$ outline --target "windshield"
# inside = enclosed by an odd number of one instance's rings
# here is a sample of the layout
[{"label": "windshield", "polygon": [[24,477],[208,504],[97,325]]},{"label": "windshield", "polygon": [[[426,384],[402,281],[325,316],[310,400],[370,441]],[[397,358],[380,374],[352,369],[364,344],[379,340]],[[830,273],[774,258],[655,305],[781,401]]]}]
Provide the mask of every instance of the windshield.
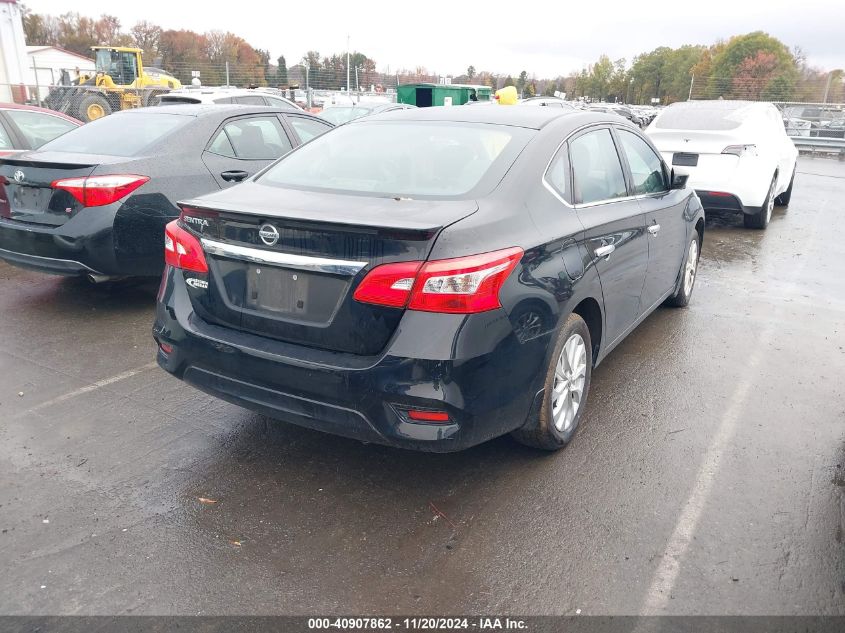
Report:
[{"label": "windshield", "polygon": [[707,103],[694,103],[675,106],[670,106],[659,115],[654,124],[656,128],[666,129],[722,131],[736,129],[744,122],[747,111],[747,106],[714,101]]},{"label": "windshield", "polygon": [[336,125],[339,125],[364,116],[371,112],[373,108],[361,106],[353,107],[332,107],[324,109],[318,116]]},{"label": "windshield", "polygon": [[76,128],[42,146],[41,151],[56,151],[95,154],[128,157],[137,155],[143,150],[195,118],[172,114],[136,111],[112,114]]},{"label": "windshield", "polygon": [[497,184],[535,131],[522,128],[476,124],[441,122],[367,121],[341,127],[315,139],[281,160],[258,178],[262,183],[301,189],[402,197],[461,197],[474,190],[487,175],[491,188]]}]

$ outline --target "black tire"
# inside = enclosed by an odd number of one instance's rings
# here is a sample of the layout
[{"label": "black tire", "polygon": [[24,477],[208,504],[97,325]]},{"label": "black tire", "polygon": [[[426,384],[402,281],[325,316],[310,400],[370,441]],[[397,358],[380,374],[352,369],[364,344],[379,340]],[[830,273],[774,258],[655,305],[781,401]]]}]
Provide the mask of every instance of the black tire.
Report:
[{"label": "black tire", "polygon": [[797,165],[794,170],[788,187],[786,191],[779,195],[775,200],[775,204],[779,206],[785,206],[789,204],[791,199],[791,196],[793,189],[795,174],[797,169]]},{"label": "black tire", "polygon": [[[685,307],[689,304],[694,288],[695,281],[697,276],[698,262],[700,258],[700,249],[701,243],[699,234],[696,230],[686,250],[686,253],[679,272],[679,277],[678,288],[675,293],[666,300],[665,304],[674,307]],[[688,265],[692,254],[695,258],[692,270],[692,276],[691,281],[687,281]]]},{"label": "black tire", "polygon": [[[113,109],[110,103],[103,95],[97,93],[93,93],[82,96],[78,102],[77,111],[77,118],[87,123],[112,113]],[[93,115],[101,110],[102,114],[98,116]]]},{"label": "black tire", "polygon": [[[513,432],[513,437],[521,443],[536,448],[552,451],[558,450],[569,443],[577,429],[586,408],[591,379],[592,361],[592,346],[589,330],[584,320],[578,314],[571,314],[564,323],[559,332],[551,355],[545,379],[543,402],[537,419],[528,421],[524,427]],[[564,429],[558,429],[554,422],[552,395],[555,383],[556,368],[566,343],[576,335],[580,336],[585,348],[585,362],[584,381],[577,410],[569,426]]]},{"label": "black tire", "polygon": [[777,174],[775,174],[770,185],[768,192],[760,211],[754,214],[743,214],[744,227],[749,228],[763,230],[767,228],[771,217],[773,203],[774,189],[776,185],[777,178]]}]

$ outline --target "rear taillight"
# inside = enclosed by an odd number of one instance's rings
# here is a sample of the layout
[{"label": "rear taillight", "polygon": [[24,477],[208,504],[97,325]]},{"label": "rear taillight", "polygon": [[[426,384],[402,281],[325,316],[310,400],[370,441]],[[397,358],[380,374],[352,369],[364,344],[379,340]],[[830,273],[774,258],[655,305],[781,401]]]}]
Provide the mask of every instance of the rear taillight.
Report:
[{"label": "rear taillight", "polygon": [[165,225],[165,263],[175,268],[201,273],[208,273],[207,262],[199,240],[180,225],[177,219]]},{"label": "rear taillight", "polygon": [[412,310],[447,313],[474,313],[500,308],[499,291],[507,278],[524,254],[522,248],[514,247],[508,249],[466,257],[426,262],[404,262],[382,265],[375,268],[362,280],[354,294],[354,298],[361,302],[394,307],[406,307]]},{"label": "rear taillight", "polygon": [[89,207],[101,206],[110,204],[124,197],[150,180],[149,176],[133,175],[100,175],[102,176],[79,177],[55,180],[51,185],[52,188],[67,191],[84,206]]},{"label": "rear taillight", "polygon": [[724,148],[721,153],[724,154],[731,154],[740,157],[747,153],[756,154],[756,145],[752,144],[746,144],[744,145],[731,145]]}]

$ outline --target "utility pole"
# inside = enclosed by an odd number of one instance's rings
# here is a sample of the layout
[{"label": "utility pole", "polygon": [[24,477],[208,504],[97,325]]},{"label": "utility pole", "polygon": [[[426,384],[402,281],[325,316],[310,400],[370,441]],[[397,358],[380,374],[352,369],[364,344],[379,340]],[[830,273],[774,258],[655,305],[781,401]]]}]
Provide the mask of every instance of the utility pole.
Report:
[{"label": "utility pole", "polygon": [[347,59],[346,68],[347,72],[346,87],[348,93],[350,89],[350,57],[349,44],[350,38],[348,34],[347,39]]},{"label": "utility pole", "polygon": [[230,84],[229,83],[229,63],[227,60],[225,63],[226,80],[226,84],[227,88]]},{"label": "utility pole", "polygon": [[833,71],[829,71],[825,90],[823,99],[823,103],[827,103],[828,95],[829,97],[829,92],[832,82],[833,75]]},{"label": "utility pole", "polygon": [[691,79],[689,92],[688,101],[691,100],[694,82],[694,73],[691,75]]}]

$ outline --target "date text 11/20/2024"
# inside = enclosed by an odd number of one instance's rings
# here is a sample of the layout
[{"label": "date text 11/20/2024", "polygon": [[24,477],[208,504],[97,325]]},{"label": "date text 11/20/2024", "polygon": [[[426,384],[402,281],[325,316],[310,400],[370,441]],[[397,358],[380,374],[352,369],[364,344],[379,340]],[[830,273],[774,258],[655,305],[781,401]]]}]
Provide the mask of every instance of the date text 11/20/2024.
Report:
[{"label": "date text 11/20/2024", "polygon": [[308,618],[308,629],[315,630],[389,630],[393,629],[416,630],[524,630],[528,627],[524,620],[519,619],[492,617],[464,618],[413,617],[406,618],[351,617],[353,618]]}]

